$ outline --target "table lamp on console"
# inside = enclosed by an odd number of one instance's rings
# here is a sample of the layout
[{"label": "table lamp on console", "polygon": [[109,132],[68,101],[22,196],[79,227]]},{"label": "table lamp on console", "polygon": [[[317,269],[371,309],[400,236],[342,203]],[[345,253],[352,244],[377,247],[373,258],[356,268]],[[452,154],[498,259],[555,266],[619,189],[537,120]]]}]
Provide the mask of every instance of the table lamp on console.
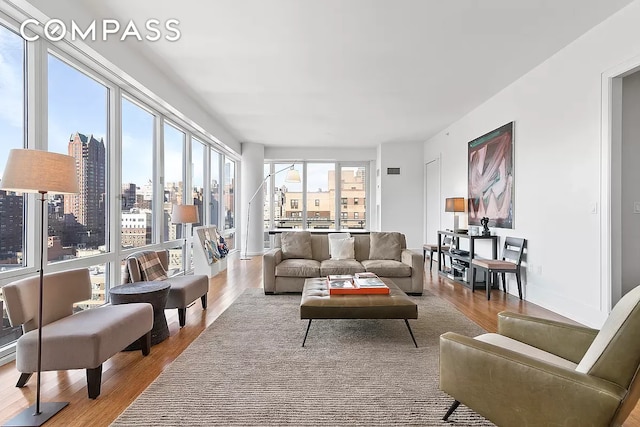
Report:
[{"label": "table lamp on console", "polygon": [[454,212],[454,224],[453,231],[455,232],[464,231],[459,228],[459,212],[465,212],[465,198],[461,197],[457,197],[453,198],[446,198],[445,203],[445,212]]}]

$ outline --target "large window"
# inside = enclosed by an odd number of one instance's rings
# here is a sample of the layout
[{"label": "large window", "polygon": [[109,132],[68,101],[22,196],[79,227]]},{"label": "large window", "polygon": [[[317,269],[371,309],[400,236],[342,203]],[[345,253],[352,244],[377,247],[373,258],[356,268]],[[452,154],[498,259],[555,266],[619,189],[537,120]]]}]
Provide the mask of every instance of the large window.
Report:
[{"label": "large window", "polygon": [[205,148],[203,143],[193,137],[191,142],[192,152],[191,187],[192,187],[192,203],[197,206],[199,217],[199,222],[191,225],[194,226],[198,226],[205,222],[203,209],[204,197],[204,156]]},{"label": "large window", "polygon": [[[272,178],[274,181],[274,196],[273,198],[274,204],[273,208],[274,212],[274,224],[276,228],[303,228],[303,215],[297,216],[299,208],[293,209],[292,207],[291,200],[303,200],[303,186],[302,182],[298,183],[285,181],[287,174],[286,170],[292,163],[274,163],[274,174]],[[293,165],[294,169],[298,170],[301,178],[303,175],[303,165],[299,163]]]},{"label": "large window", "polygon": [[[0,25],[0,74],[3,78],[0,82],[0,133],[2,140],[0,144],[0,177],[3,173],[9,150],[16,148],[24,148],[25,134],[24,108],[25,86],[24,52],[25,48],[23,39]],[[26,266],[25,243],[25,197],[22,193],[0,190],[0,272],[7,272]],[[21,335],[22,331],[20,327],[11,327],[8,319],[1,289],[0,290],[0,348],[15,340]]]},{"label": "large window", "polygon": [[306,168],[307,172],[306,189],[307,188],[306,198],[307,202],[306,206],[307,210],[307,228],[312,229],[333,229],[336,227],[335,214],[335,163],[308,163]]},{"label": "large window", "polygon": [[221,163],[221,154],[214,150],[210,150],[210,159],[210,211],[209,224],[215,225],[220,229],[220,208],[221,210],[220,201],[220,191],[221,175],[220,171]]},{"label": "large window", "polygon": [[[294,168],[299,171],[305,184],[285,182],[285,173],[276,174],[272,179],[275,191],[273,196],[265,200],[265,226],[271,223],[271,217],[275,228],[334,229],[366,229],[367,169],[367,164],[355,164],[344,165],[334,162],[308,162],[304,164],[295,164]],[[279,171],[292,164],[266,162],[265,170]],[[304,205],[298,202],[304,200]]]},{"label": "large window", "polygon": [[48,209],[48,261],[52,262],[100,254],[108,251],[106,236],[106,218],[108,199],[107,193],[106,154],[108,145],[107,136],[108,117],[107,110],[109,90],[105,86],[62,61],[52,54],[48,54],[48,151],[74,156],[79,184],[79,193],[72,195],[55,195],[49,198]]},{"label": "large window", "polygon": [[366,185],[367,181],[366,172],[366,167],[362,166],[341,166],[340,171],[340,191],[343,202],[341,208],[341,212],[345,214],[341,223],[341,228],[358,229],[367,228],[366,219]]},{"label": "large window", "polygon": [[122,165],[121,194],[121,223],[120,227],[122,248],[132,248],[144,246],[153,243],[153,218],[154,200],[153,171],[154,149],[154,130],[155,120],[154,116],[128,99],[122,98]]},{"label": "large window", "polygon": [[223,192],[225,216],[224,217],[224,229],[230,229],[235,228],[235,176],[236,170],[235,165],[235,161],[225,156],[224,165],[224,187]]},{"label": "large window", "polygon": [[[50,195],[46,203],[44,249],[46,263],[44,273],[76,268],[89,268],[93,291],[90,299],[77,303],[74,309],[81,310],[104,304],[110,287],[120,283],[122,273],[117,268],[126,256],[140,247],[167,248],[170,253],[170,274],[182,271],[183,257],[182,245],[183,229],[180,224],[171,224],[170,214],[174,204],[193,203],[199,206],[201,218],[225,228],[228,246],[235,248],[235,188],[237,168],[234,158],[217,151],[212,140],[201,134],[197,139],[191,135],[197,131],[189,121],[171,113],[173,124],[167,123],[169,111],[165,104],[145,95],[137,84],[121,80],[118,73],[104,74],[105,64],[99,64],[78,49],[67,49],[66,40],[53,44],[43,38],[28,44],[17,34],[0,23],[0,176],[10,149],[27,147],[74,156],[80,193],[72,195]],[[27,203],[34,197],[0,190],[0,286],[10,282],[17,277],[36,273],[35,242],[40,204]],[[0,357],[10,350],[2,347],[14,341],[21,333],[21,328],[10,328],[0,287]],[[205,171],[207,157],[211,159],[209,171]],[[203,207],[204,201],[210,201],[210,211]],[[185,158],[187,152],[191,153],[189,164]]]},{"label": "large window", "polygon": [[171,214],[173,205],[179,205],[183,204],[183,156],[186,134],[169,124],[165,123],[164,128],[164,227],[163,238],[165,242],[182,238],[182,229],[179,224],[171,224]]}]

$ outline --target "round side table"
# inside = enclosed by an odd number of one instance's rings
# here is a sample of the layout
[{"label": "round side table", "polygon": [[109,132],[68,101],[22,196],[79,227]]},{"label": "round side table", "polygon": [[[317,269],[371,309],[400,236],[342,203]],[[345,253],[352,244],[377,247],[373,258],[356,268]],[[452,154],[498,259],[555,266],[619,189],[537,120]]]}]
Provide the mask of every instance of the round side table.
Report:
[{"label": "round side table", "polygon": [[[158,344],[170,336],[168,326],[164,312],[170,288],[170,284],[163,281],[151,281],[149,282],[136,282],[114,287],[110,289],[111,303],[115,305],[119,304],[134,303],[148,303],[152,304],[154,316],[153,327],[151,331],[151,345]],[[140,343],[136,340],[124,350],[128,351],[135,350],[140,350]]]}]

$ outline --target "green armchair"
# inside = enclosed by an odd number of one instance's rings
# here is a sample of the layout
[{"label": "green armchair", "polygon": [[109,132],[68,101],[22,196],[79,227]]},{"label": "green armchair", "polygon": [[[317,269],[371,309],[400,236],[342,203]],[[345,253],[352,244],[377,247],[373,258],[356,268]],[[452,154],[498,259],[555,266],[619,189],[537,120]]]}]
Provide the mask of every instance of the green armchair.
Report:
[{"label": "green armchair", "polygon": [[498,334],[490,333],[472,338],[449,332],[440,336],[440,388],[455,400],[443,419],[448,421],[460,402],[499,426],[620,426],[634,408],[640,396],[640,383],[637,379],[640,363],[640,286],[624,296],[613,309],[601,330],[501,311],[498,316]]}]

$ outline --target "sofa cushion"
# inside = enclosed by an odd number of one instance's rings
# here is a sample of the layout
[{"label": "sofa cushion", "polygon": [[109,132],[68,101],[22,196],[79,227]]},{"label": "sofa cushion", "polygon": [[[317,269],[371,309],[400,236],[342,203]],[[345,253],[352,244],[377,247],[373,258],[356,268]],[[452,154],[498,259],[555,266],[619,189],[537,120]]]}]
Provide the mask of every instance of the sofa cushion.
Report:
[{"label": "sofa cushion", "polygon": [[276,276],[293,277],[320,277],[320,262],[315,260],[303,259],[285,259],[275,267]]},{"label": "sofa cushion", "polygon": [[364,272],[365,270],[364,266],[359,262],[355,260],[325,260],[321,262],[320,269],[320,276],[343,274],[348,274],[352,275],[356,273]]},{"label": "sofa cushion", "polygon": [[410,266],[401,262],[393,260],[364,260],[361,262],[367,272],[372,272],[381,277],[411,277],[412,271]]},{"label": "sofa cushion", "polygon": [[397,232],[370,232],[370,243],[369,260],[390,260],[401,261],[402,243],[401,234]]},{"label": "sofa cushion", "polygon": [[311,233],[307,231],[296,231],[292,232],[284,232],[281,236],[281,247],[283,259],[297,258],[304,259],[312,259]]},{"label": "sofa cushion", "polygon": [[333,239],[329,240],[330,256],[332,260],[355,260],[355,254],[354,243],[355,239],[352,237],[341,239]]}]

